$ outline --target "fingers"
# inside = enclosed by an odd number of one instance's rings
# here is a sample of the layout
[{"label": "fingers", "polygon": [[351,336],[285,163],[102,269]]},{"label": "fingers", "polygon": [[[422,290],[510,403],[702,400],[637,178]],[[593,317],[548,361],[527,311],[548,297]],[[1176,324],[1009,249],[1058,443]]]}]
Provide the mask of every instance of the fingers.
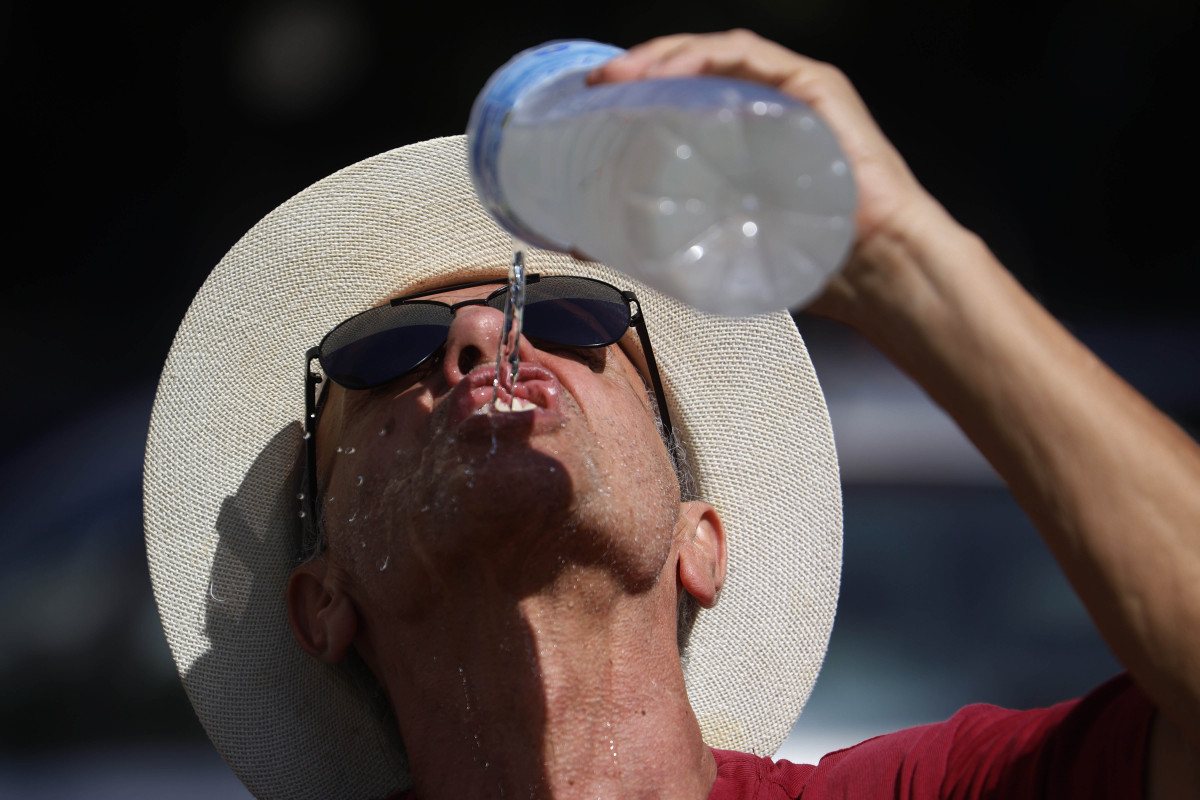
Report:
[{"label": "fingers", "polygon": [[589,83],[618,82],[648,77],[651,69],[680,48],[689,40],[696,37],[692,34],[679,34],[659,37],[631,48],[621,55],[598,67],[589,74]]},{"label": "fingers", "polygon": [[746,79],[779,87],[798,71],[820,63],[790,51],[749,31],[735,30],[710,34],[683,34],[661,37],[637,46],[595,70],[590,77],[592,83],[611,82],[653,77],[676,77],[701,74],[707,74]]},{"label": "fingers", "polygon": [[846,135],[856,128],[874,126],[865,105],[848,79],[834,66],[801,55],[749,31],[740,29],[720,33],[702,34],[682,34],[660,37],[636,46],[594,70],[589,76],[589,83],[619,82],[647,78],[679,77],[702,74],[736,78],[769,85],[815,108]]}]

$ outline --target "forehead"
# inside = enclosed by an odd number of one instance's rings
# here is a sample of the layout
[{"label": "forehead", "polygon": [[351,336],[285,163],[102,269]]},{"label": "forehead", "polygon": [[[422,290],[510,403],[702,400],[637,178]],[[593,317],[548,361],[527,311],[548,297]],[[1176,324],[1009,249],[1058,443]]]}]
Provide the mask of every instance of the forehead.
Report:
[{"label": "forehead", "polygon": [[[504,276],[497,275],[493,282],[475,286],[455,286],[463,281],[449,282],[440,284],[436,283],[413,287],[396,297],[411,297],[418,294],[422,300],[434,300],[452,305],[464,301],[485,298],[506,286],[507,280]],[[470,282],[476,283],[490,279],[484,277]]]}]

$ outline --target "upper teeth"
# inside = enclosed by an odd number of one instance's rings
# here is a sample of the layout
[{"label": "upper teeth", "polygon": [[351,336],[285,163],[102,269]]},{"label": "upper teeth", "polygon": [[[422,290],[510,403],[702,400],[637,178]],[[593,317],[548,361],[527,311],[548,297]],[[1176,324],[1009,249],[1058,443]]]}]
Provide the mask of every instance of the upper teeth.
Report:
[{"label": "upper teeth", "polygon": [[534,403],[519,397],[514,397],[512,401],[511,405],[503,400],[498,398],[494,401],[493,406],[494,410],[501,412],[523,411],[532,409],[536,407]]}]

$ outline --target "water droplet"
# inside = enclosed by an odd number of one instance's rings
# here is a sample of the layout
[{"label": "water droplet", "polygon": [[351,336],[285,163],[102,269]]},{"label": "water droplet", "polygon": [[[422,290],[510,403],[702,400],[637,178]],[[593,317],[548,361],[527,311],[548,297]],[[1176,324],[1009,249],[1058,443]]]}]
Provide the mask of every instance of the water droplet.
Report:
[{"label": "water droplet", "polygon": [[430,505],[426,505],[421,508],[421,512],[424,513],[428,512],[430,509]]},{"label": "water droplet", "polygon": [[356,482],[356,486],[360,486],[363,485],[364,479],[365,478],[361,475],[360,474],[357,478]]},{"label": "water droplet", "polygon": [[658,202],[658,212],[665,215],[670,215],[675,213],[677,209],[677,204],[670,198],[662,197]]},{"label": "water droplet", "polygon": [[365,549],[366,545],[365,540],[361,540],[360,543],[361,548]]},{"label": "water droplet", "polygon": [[846,163],[841,160],[837,160],[832,163],[830,168],[833,173],[840,176],[845,174],[848,168]]},{"label": "water droplet", "polygon": [[692,156],[692,150],[688,144],[680,144],[676,149],[676,156],[682,160],[686,160]]},{"label": "water droplet", "polygon": [[356,448],[352,447],[351,447],[346,450],[346,454],[349,455],[353,454],[356,452]]},{"label": "water droplet", "polygon": [[338,453],[340,453],[344,452],[342,446],[338,446],[336,449],[337,454]]},{"label": "water droplet", "polygon": [[696,244],[689,248],[686,255],[689,260],[693,261],[697,261],[704,255],[705,251],[704,247],[698,244]]},{"label": "water droplet", "polygon": [[815,119],[812,116],[806,115],[799,118],[797,124],[803,131],[810,131],[815,127],[816,123]]},{"label": "water droplet", "polygon": [[226,601],[216,596],[215,591],[215,586],[214,582],[210,581],[209,586],[209,594],[212,600],[218,603],[222,603],[226,602]]},{"label": "water droplet", "polygon": [[742,226],[742,232],[745,237],[755,237],[758,231],[758,227],[754,221],[747,221]]},{"label": "water droplet", "polygon": [[312,438],[312,436],[311,432],[306,431],[303,435],[303,440],[308,440]]},{"label": "water droplet", "polygon": [[768,114],[768,104],[764,101],[755,101],[750,108],[755,115],[762,116]]},{"label": "water droplet", "polygon": [[390,554],[384,558],[382,562],[379,566],[379,571],[386,571],[390,558]]},{"label": "water droplet", "polygon": [[357,513],[357,509],[347,520],[348,523],[352,523],[356,520],[358,512]]},{"label": "water droplet", "polygon": [[298,517],[303,519],[306,515],[305,511],[302,510],[298,512]]},{"label": "water droplet", "polygon": [[301,492],[296,495],[297,500],[304,501],[305,497],[304,493]]},{"label": "water droplet", "polygon": [[385,436],[388,432],[386,428],[381,428],[378,434],[381,437]]}]

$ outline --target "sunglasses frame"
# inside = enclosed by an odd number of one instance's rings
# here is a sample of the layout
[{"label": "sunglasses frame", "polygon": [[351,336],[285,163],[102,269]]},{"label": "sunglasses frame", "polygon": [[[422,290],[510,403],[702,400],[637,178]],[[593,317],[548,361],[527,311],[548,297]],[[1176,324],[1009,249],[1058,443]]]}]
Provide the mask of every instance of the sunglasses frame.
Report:
[{"label": "sunglasses frame", "polygon": [[[301,527],[310,531],[317,541],[301,543],[304,557],[319,555],[325,546],[318,519],[316,452],[316,430],[327,392],[317,398],[317,386],[326,379],[312,368],[313,360],[320,361],[321,345],[307,349],[305,357],[305,410],[304,423],[305,459],[305,482],[301,496],[302,506],[301,517],[307,517],[311,523]],[[439,304],[448,307],[453,315],[460,307],[486,304],[509,289],[507,279],[488,279],[431,289],[392,299],[390,305],[395,306],[414,301]],[[640,303],[632,291],[620,289],[605,282],[583,276],[562,276],[594,281],[612,288],[628,303],[633,303],[629,324],[637,333],[646,362],[649,380],[658,407],[664,440],[673,441],[673,428],[656,360]],[[503,285],[487,296],[451,304],[421,299],[450,291],[499,284]],[[442,352],[445,341],[441,345],[406,371],[395,376],[384,383],[406,376]],[[539,273],[526,275],[526,285],[540,282],[543,278]],[[611,346],[607,345],[565,345],[582,349]],[[362,391],[374,387],[344,387],[351,391]]]}]

